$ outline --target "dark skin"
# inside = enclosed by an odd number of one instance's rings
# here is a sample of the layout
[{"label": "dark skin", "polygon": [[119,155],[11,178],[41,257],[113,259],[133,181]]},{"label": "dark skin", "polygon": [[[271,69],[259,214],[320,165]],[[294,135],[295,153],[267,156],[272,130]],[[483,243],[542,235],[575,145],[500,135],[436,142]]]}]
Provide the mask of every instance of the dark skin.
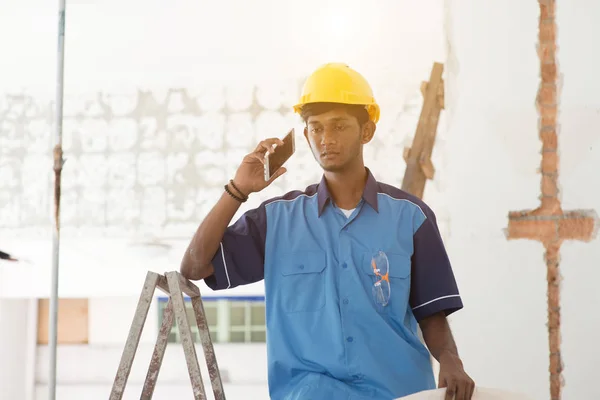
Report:
[{"label": "dark skin", "polygon": [[[343,109],[335,109],[322,114],[308,117],[304,131],[304,135],[316,160],[323,170],[330,194],[337,207],[351,209],[357,206],[362,196],[367,178],[363,157],[363,147],[372,140],[377,126],[371,120],[361,125],[355,117],[349,114]],[[470,400],[473,393],[474,383],[464,370],[451,331],[444,313],[438,313],[419,322],[427,346],[432,355],[440,364],[439,387],[447,387],[445,399]],[[181,274],[192,280],[200,280],[212,275],[214,271],[211,261],[219,247],[220,241],[240,205],[240,204],[225,192],[200,225],[190,243],[181,263]],[[235,185],[246,195],[261,191],[286,171],[282,167],[269,182],[264,182],[263,173],[264,153],[273,146],[282,144],[281,139],[268,139],[258,144],[254,151],[245,156],[234,178]]]},{"label": "dark skin", "polygon": [[[215,272],[212,263],[212,258],[219,248],[222,237],[241,204],[226,193],[223,193],[217,203],[207,215],[196,231],[183,257],[180,268],[181,274],[190,280],[200,280],[210,276]],[[284,145],[281,139],[272,138],[261,141],[253,152],[246,155],[240,164],[233,180],[239,190],[245,195],[261,191],[286,172],[284,167],[279,169],[268,182],[264,181],[263,169],[264,165],[264,156],[267,150],[273,148],[274,145]],[[235,189],[229,185],[229,189],[235,194]]]},{"label": "dark skin", "polygon": [[334,201],[340,208],[349,209],[356,207],[362,196],[367,177],[366,171],[363,159],[363,146],[371,141],[376,129],[376,125],[370,121],[366,123],[361,127],[356,118],[340,109],[336,109],[316,116],[310,116],[307,120],[304,135],[316,160],[323,170],[329,192]]},{"label": "dark skin", "polygon": [[440,312],[424,319],[419,322],[420,327],[426,344],[433,357],[439,362],[440,366],[438,381],[438,387],[442,388],[446,388],[445,400],[449,400],[453,399],[460,400],[467,400],[471,399],[475,388],[475,383],[465,371],[461,360],[458,354],[457,348],[448,322],[444,313]]}]

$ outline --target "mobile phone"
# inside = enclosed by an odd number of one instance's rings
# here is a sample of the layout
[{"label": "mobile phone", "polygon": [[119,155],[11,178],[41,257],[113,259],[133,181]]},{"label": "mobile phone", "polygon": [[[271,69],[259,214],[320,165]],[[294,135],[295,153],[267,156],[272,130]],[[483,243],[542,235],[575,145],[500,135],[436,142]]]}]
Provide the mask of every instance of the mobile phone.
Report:
[{"label": "mobile phone", "polygon": [[282,140],[284,145],[275,146],[274,150],[266,152],[265,156],[264,171],[264,177],[265,181],[270,180],[272,176],[276,173],[293,154],[295,151],[295,131],[293,127]]}]

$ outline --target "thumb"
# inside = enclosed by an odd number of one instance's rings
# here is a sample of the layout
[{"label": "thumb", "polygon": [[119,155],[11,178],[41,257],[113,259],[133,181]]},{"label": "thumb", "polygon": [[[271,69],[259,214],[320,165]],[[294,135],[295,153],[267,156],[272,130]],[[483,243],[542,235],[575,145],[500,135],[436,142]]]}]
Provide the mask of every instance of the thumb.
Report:
[{"label": "thumb", "polygon": [[268,184],[269,185],[276,179],[285,173],[288,170],[284,167],[281,167],[275,172],[273,176],[269,179]]},{"label": "thumb", "polygon": [[444,376],[441,376],[439,377],[438,388],[444,388],[448,386],[446,380]]}]

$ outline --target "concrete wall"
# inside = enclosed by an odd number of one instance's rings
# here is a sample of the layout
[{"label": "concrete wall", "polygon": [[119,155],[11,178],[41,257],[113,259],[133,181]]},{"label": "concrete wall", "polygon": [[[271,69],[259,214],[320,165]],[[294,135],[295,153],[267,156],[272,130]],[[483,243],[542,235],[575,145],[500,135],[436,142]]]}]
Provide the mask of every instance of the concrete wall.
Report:
[{"label": "concrete wall", "polygon": [[[288,111],[306,74],[323,61],[344,60],[370,78],[383,109],[375,141],[365,156],[378,179],[399,185],[403,175],[402,148],[411,142],[421,104],[418,86],[428,77],[433,60],[445,62],[446,103],[433,156],[437,176],[426,188],[425,199],[435,210],[452,259],[466,307],[451,320],[465,365],[478,384],[524,392],[536,399],[549,399],[546,266],[542,244],[525,240],[507,241],[508,211],[536,208],[539,204],[541,147],[535,103],[540,77],[536,49],[539,9],[537,2],[425,1],[382,1],[376,7],[345,1],[288,3],[272,1],[200,3],[180,0],[175,8],[147,1],[68,3],[67,20],[64,223],[61,296],[90,296],[90,346],[59,348],[59,399],[106,398],[146,270],[177,269],[183,247],[245,152],[262,137],[281,134],[298,120]],[[0,80],[0,243],[31,260],[31,265],[0,265],[0,297],[48,296],[50,285],[50,157],[56,26],[56,6],[35,0],[24,0],[15,5],[0,5],[0,35],[20,39],[7,42]],[[599,79],[594,79],[600,60],[588,51],[600,32],[592,17],[600,14],[600,4],[582,0],[557,7],[560,102],[558,145],[560,198],[564,209],[600,209],[600,186],[592,184],[600,167]],[[591,243],[567,242],[561,247],[562,295],[562,355],[565,364],[563,398],[600,399],[600,392],[593,386],[596,356],[592,344],[600,332],[600,319],[594,309],[600,298],[593,285],[600,275],[595,267],[600,256],[598,241]],[[264,346],[218,346],[218,359],[233,379],[227,388],[231,398],[266,398]],[[282,191],[315,182],[320,172],[302,142],[285,178],[247,203],[248,208]],[[155,397],[190,393],[180,349],[168,348]],[[137,396],[155,333],[145,332],[129,398]],[[37,398],[43,398],[47,377],[47,348],[39,347],[37,354]],[[22,338],[2,341],[1,352],[28,348]],[[262,294],[261,284],[233,293]],[[24,317],[13,308],[11,320],[18,324]],[[0,377],[9,376],[5,365]]]}]

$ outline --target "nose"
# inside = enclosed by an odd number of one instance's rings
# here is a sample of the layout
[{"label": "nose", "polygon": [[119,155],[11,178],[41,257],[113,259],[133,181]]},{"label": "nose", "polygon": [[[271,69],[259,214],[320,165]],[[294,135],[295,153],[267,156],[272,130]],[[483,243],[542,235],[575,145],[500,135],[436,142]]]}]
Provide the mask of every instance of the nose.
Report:
[{"label": "nose", "polygon": [[321,137],[321,144],[325,146],[336,144],[337,144],[337,139],[338,141],[337,134],[330,128],[325,128]]}]

